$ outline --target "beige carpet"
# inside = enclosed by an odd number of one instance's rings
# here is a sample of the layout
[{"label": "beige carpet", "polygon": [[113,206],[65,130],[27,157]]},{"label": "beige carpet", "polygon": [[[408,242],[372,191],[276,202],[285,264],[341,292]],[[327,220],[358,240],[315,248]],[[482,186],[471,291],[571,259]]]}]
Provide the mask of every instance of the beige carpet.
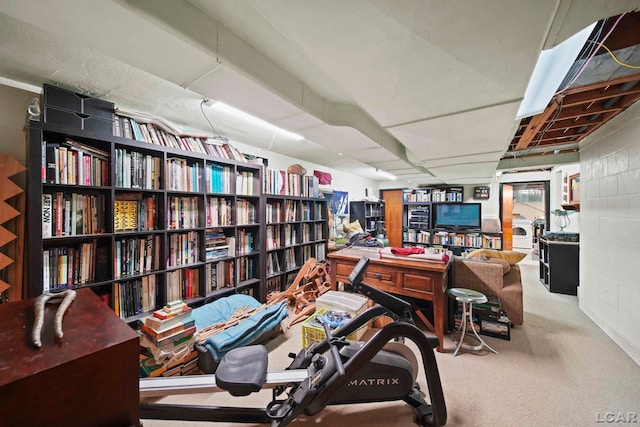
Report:
[{"label": "beige carpet", "polygon": [[[579,310],[576,297],[549,293],[538,281],[538,263],[525,260],[522,264],[525,315],[524,324],[512,329],[510,341],[488,337],[484,338],[499,354],[488,353],[480,354],[463,353],[453,358],[453,342],[447,338],[445,342],[445,352],[437,354],[448,414],[447,426],[534,426],[538,427],[624,425],[602,422],[620,414],[635,413],[640,424],[640,367],[629,357],[584,314]],[[290,425],[296,426],[413,426],[413,410],[401,401],[388,403],[331,406],[314,417],[300,418]],[[225,393],[172,396],[158,400],[164,402],[228,406],[262,407],[271,399],[270,390],[244,398],[234,398]],[[289,363],[288,352],[298,352],[301,346],[301,326],[297,325],[269,343],[269,366],[271,370],[281,369]],[[174,426],[203,426],[198,422],[143,420],[145,427]],[[422,390],[426,390],[424,374],[420,371],[419,380]],[[216,426],[229,426],[238,424],[217,423]]]}]

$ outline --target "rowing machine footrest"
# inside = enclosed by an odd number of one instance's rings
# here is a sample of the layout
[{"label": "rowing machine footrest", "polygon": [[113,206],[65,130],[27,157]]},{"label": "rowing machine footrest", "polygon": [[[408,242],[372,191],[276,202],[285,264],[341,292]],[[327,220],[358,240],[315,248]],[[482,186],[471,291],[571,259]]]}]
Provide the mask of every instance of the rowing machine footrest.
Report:
[{"label": "rowing machine footrest", "polygon": [[265,383],[266,379],[268,360],[268,354],[266,348],[262,345],[251,345],[249,346],[236,348],[229,351],[222,359],[216,371],[215,377],[217,386],[235,396],[245,396],[260,390]]}]

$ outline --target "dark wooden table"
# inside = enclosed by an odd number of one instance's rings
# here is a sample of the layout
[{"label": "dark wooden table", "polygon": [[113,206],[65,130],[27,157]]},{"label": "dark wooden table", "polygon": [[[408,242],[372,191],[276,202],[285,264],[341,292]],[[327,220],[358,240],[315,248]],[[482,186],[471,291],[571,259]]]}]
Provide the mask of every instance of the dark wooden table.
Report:
[{"label": "dark wooden table", "polygon": [[45,319],[41,335],[42,346],[39,350],[32,344],[31,335],[34,318],[34,298],[0,305],[0,403],[0,425],[8,426],[139,426],[139,339],[136,333],[113,313],[89,288],[77,290],[77,295],[63,318],[63,339],[54,338],[53,321],[59,304],[46,304]]},{"label": "dark wooden table", "polygon": [[334,289],[339,281],[347,284],[349,275],[361,257],[365,256],[370,259],[369,265],[363,276],[363,282],[378,289],[394,294],[432,302],[433,308],[433,325],[420,310],[416,309],[416,313],[425,324],[430,327],[439,339],[438,351],[443,352],[443,342],[448,325],[448,304],[446,292],[448,281],[449,262],[445,263],[419,261],[399,258],[379,258],[378,248],[351,247],[337,251],[328,254],[331,283]]}]

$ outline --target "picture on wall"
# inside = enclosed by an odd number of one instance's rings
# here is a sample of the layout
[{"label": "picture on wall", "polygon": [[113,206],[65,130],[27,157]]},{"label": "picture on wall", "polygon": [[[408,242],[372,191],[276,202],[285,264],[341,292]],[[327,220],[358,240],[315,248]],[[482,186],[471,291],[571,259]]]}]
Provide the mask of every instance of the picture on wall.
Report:
[{"label": "picture on wall", "polygon": [[348,215],[348,192],[334,191],[332,199],[332,210],[334,214],[339,215]]}]

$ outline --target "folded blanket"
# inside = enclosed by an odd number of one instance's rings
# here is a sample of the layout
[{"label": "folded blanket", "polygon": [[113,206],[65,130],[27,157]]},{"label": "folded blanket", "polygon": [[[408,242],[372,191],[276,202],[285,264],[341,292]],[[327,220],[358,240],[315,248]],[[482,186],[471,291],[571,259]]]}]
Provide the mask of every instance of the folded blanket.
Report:
[{"label": "folded blanket", "polygon": [[[236,325],[229,328],[207,338],[204,345],[215,361],[220,361],[227,352],[234,348],[250,344],[261,335],[279,325],[288,314],[285,300],[267,307],[263,310],[257,311],[249,317],[241,321]],[[193,310],[192,315],[195,320],[197,330],[201,329],[219,322],[223,322],[230,318],[238,308],[246,305],[248,310],[263,306],[259,302],[249,295],[236,294],[215,301],[211,303]]]},{"label": "folded blanket", "polygon": [[[449,256],[445,253],[433,253],[427,252],[422,248],[396,248],[386,247],[379,250],[379,257],[384,258],[407,259],[419,261],[444,263],[446,264],[449,260]],[[404,249],[419,249],[407,251]]]}]

